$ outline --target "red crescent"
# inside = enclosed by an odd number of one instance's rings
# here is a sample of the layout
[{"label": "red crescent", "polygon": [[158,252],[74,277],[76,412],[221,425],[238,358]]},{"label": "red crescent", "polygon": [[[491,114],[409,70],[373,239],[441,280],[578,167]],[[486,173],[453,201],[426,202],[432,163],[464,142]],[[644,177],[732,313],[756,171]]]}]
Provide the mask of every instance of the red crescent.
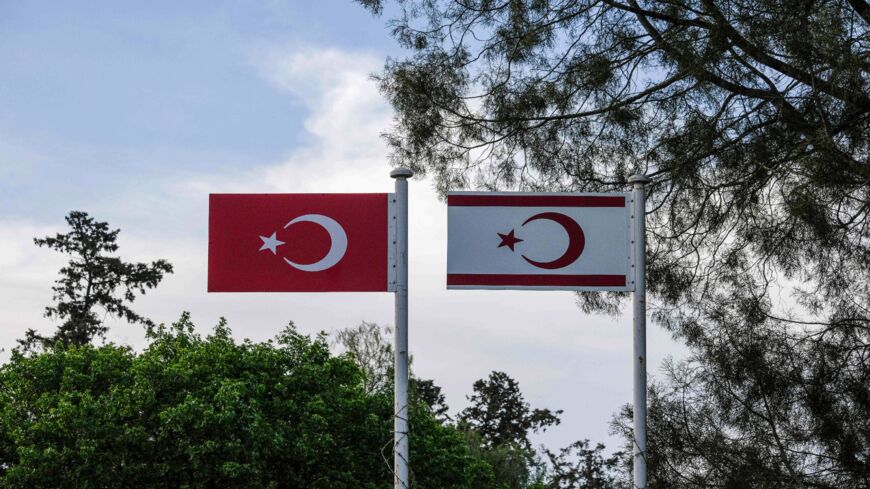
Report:
[{"label": "red crescent", "polygon": [[540,262],[532,260],[523,255],[522,256],[527,262],[534,266],[544,269],[559,269],[569,266],[579,258],[585,247],[585,236],[579,224],[571,218],[563,214],[554,212],[544,212],[531,217],[524,222],[523,226],[532,221],[544,219],[553,221],[562,226],[568,234],[569,239],[569,243],[567,248],[563,255],[555,260],[548,262]]}]

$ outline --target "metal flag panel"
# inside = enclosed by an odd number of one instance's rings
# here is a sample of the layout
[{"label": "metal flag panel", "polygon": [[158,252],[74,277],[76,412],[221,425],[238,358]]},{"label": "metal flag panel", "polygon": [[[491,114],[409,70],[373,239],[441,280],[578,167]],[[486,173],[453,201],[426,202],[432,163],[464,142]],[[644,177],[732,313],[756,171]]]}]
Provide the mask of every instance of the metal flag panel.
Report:
[{"label": "metal flag panel", "polygon": [[457,192],[448,194],[448,244],[447,287],[451,289],[511,289],[632,291],[634,286],[632,269],[631,222],[632,195],[628,193],[591,194],[587,193],[539,193]]},{"label": "metal flag panel", "polygon": [[394,290],[390,259],[393,255],[390,218],[392,194],[211,194],[209,207],[208,291],[213,292],[298,292],[385,291]]}]

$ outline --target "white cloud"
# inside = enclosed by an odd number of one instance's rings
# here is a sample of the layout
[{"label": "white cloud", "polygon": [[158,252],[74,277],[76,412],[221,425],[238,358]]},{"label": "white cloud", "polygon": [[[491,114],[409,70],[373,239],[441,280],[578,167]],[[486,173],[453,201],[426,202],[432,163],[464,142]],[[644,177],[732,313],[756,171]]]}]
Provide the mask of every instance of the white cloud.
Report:
[{"label": "white cloud", "polygon": [[178,190],[199,195],[215,192],[346,192],[349,188],[359,192],[388,190],[392,184],[387,176],[389,171],[385,163],[386,147],[379,134],[390,124],[391,113],[381,97],[369,75],[379,67],[380,61],[372,55],[347,53],[331,49],[309,49],[283,54],[273,49],[261,57],[259,70],[267,81],[301,101],[309,111],[304,126],[311,137],[310,144],[293,150],[283,161],[255,167],[241,174],[227,175],[205,175],[183,182]]},{"label": "white cloud", "polygon": [[[0,310],[0,345],[7,347],[23,336],[23,332],[31,328],[44,331],[50,329],[54,326],[42,317],[45,305],[51,302],[51,284],[64,261],[63,257],[51,250],[37,248],[33,242],[33,237],[41,237],[54,234],[58,229],[18,220],[0,221],[0,283],[0,295],[3,306]],[[8,353],[0,357],[5,358]]]}]

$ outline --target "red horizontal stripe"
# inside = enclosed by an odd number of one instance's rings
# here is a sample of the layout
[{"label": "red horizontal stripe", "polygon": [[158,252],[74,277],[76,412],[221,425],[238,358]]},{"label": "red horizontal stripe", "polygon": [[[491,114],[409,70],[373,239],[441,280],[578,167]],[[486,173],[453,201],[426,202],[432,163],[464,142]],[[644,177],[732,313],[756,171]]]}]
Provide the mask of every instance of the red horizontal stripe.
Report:
[{"label": "red horizontal stripe", "polygon": [[527,274],[448,274],[446,284],[460,286],[467,285],[490,286],[583,286],[624,287],[626,283],[626,275],[559,275]]},{"label": "red horizontal stripe", "polygon": [[452,194],[448,196],[448,206],[493,206],[516,207],[625,207],[625,196],[590,196],[568,195],[472,195]]}]

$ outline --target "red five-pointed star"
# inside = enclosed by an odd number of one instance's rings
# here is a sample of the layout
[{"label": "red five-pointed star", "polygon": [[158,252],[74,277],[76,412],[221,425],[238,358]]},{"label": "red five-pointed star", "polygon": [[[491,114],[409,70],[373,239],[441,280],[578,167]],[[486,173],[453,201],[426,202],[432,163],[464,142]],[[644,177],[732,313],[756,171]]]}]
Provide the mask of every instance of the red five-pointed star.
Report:
[{"label": "red five-pointed star", "polygon": [[508,246],[514,252],[514,247],[516,243],[524,241],[523,240],[515,237],[513,228],[508,234],[496,233],[501,237],[501,242],[498,247]]}]

